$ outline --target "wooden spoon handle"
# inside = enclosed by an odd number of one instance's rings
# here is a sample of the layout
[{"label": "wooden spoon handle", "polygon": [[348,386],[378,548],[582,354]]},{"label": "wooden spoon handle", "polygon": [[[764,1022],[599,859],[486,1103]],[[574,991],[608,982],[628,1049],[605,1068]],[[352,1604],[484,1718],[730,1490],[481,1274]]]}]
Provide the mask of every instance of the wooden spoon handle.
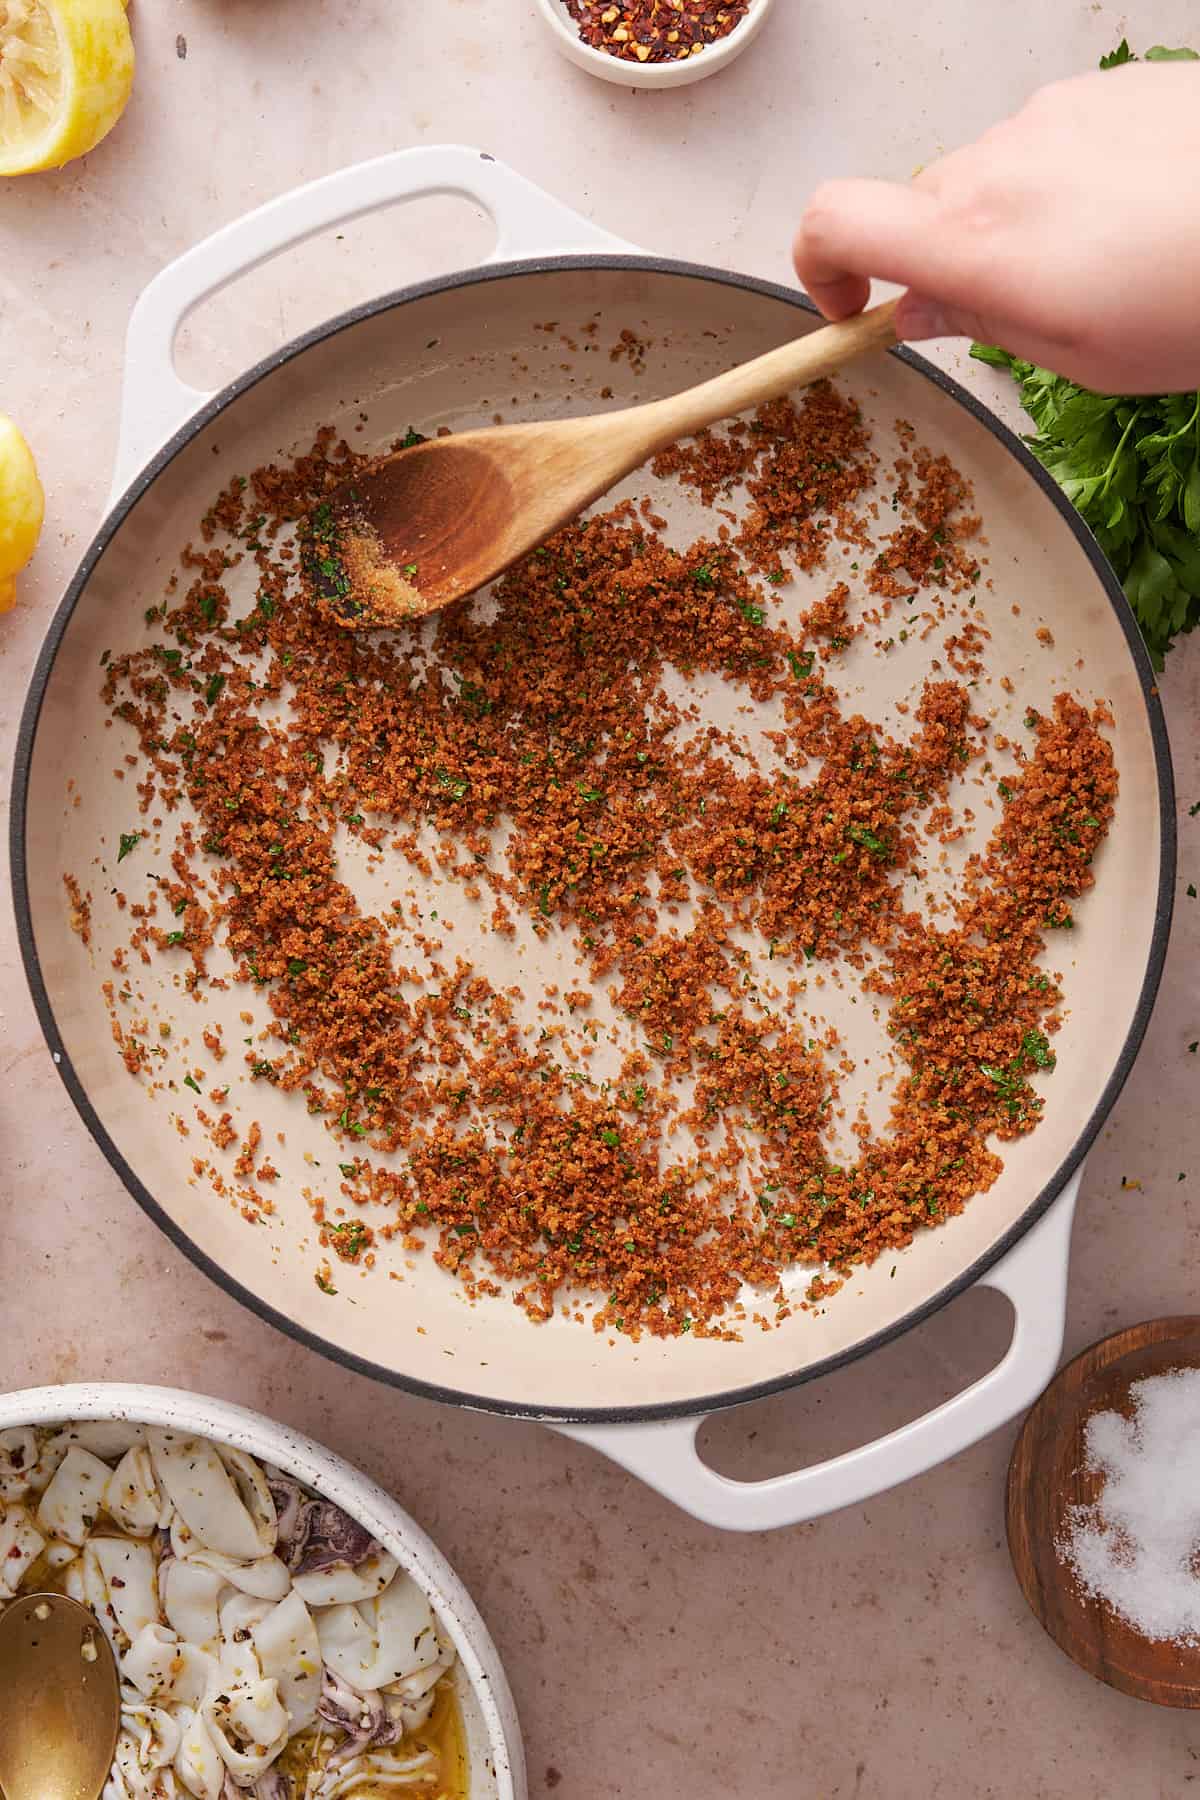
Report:
[{"label": "wooden spoon handle", "polygon": [[853,358],[896,343],[895,318],[898,300],[893,299],[847,320],[827,325],[682,393],[629,411],[629,421],[638,416],[645,429],[647,454],[704,427],[831,374]]}]

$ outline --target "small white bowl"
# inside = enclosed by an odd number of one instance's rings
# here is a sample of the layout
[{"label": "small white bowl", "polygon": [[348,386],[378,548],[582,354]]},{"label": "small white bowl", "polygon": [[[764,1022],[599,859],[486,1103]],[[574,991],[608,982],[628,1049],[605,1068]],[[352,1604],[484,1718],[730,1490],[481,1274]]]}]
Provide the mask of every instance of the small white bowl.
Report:
[{"label": "small white bowl", "polygon": [[469,1757],[471,1800],[528,1800],[523,1748],[515,1707],[496,1649],[467,1591],[434,1544],[392,1497],[330,1450],[260,1414],[213,1397],[138,1384],[96,1383],[59,1385],[0,1394],[0,1430],[15,1426],[56,1426],[72,1420],[118,1420],[185,1430],[240,1449],[277,1467],[336,1504],[369,1529],[424,1591],[457,1651],[461,1676],[457,1692]]},{"label": "small white bowl", "polygon": [[751,0],[748,13],[726,37],[706,46],[700,53],[673,62],[630,62],[585,44],[563,0],[536,0],[537,9],[561,54],[581,68],[603,80],[626,87],[658,89],[689,85],[725,69],[750,45],[765,24],[774,0]]}]

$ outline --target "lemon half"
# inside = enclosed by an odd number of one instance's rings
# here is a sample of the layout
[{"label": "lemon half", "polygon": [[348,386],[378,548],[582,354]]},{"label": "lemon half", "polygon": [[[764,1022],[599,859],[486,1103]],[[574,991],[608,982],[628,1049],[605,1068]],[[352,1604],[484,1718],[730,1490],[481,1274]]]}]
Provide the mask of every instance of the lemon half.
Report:
[{"label": "lemon half", "polygon": [[134,78],[134,50],[122,0],[0,0],[0,177],[59,167],[92,149],[116,124],[128,100]]},{"label": "lemon half", "polygon": [[29,561],[37,544],[44,513],[44,494],[31,451],[23,436],[11,419],[0,414],[0,613],[7,611],[15,600],[15,577]]}]

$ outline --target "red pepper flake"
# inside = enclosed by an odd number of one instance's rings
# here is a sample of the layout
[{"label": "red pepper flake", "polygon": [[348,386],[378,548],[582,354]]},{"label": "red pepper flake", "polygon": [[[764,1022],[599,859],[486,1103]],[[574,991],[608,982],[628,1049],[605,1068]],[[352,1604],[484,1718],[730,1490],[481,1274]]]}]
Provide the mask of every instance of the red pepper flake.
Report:
[{"label": "red pepper flake", "polygon": [[696,0],[567,0],[566,8],[578,26],[580,38],[588,45],[624,60],[647,62],[671,62],[697,54],[710,44],[729,36],[749,12],[750,0],[725,0],[720,4],[704,4]]}]

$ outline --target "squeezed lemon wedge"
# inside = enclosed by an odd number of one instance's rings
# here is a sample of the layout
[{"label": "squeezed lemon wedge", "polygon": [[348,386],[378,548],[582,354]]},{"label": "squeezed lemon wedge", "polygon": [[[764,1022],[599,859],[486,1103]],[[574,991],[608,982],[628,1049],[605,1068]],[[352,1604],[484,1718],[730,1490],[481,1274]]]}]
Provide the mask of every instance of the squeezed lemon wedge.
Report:
[{"label": "squeezed lemon wedge", "polygon": [[15,577],[29,562],[38,541],[44,513],[44,494],[33,457],[26,440],[11,419],[0,414],[0,614],[10,609],[15,599]]},{"label": "squeezed lemon wedge", "polygon": [[0,0],[0,177],[58,167],[88,152],[110,131],[122,114],[132,87],[135,64],[133,44],[122,0]]}]

